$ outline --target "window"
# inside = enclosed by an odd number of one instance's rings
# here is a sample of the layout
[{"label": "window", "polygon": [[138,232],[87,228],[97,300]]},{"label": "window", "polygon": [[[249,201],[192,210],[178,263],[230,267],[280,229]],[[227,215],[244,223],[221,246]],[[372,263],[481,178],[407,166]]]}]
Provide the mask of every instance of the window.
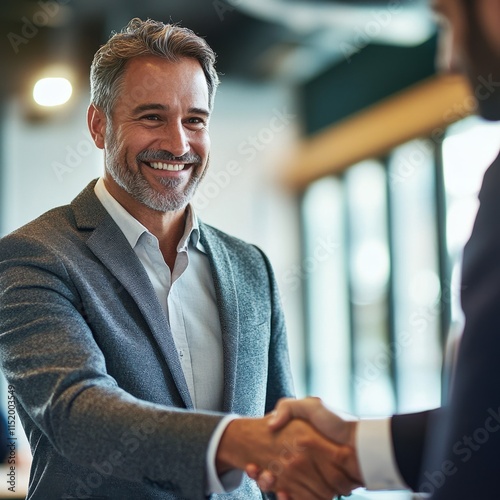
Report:
[{"label": "window", "polygon": [[346,172],[344,179],[344,187],[346,199],[346,244],[349,257],[348,271],[349,277],[351,317],[352,360],[353,408],[355,412],[365,415],[378,415],[391,412],[394,406],[394,394],[391,379],[392,359],[386,348],[389,343],[388,310],[390,264],[388,238],[387,211],[387,193],[386,170],[380,162],[368,161],[354,166]]},{"label": "window", "polygon": [[[442,144],[423,139],[415,140],[396,148],[384,161],[366,161],[352,167],[341,176],[325,178],[311,184],[303,196],[302,217],[304,241],[304,258],[309,270],[305,276],[307,392],[320,396],[336,408],[367,416],[421,410],[439,405],[442,397],[443,352],[454,354],[453,345],[463,325],[460,304],[460,273],[462,249],[470,234],[478,205],[477,196],[484,172],[500,150],[500,124],[482,122],[479,118],[469,118],[449,127]],[[452,346],[444,346],[446,338]]]},{"label": "window", "polygon": [[447,304],[441,300],[441,291],[438,247],[436,166],[434,159],[434,145],[430,141],[416,140],[397,148],[391,155],[388,162],[389,184],[391,203],[390,215],[393,252],[393,299],[392,303],[394,327],[393,343],[390,347],[396,364],[395,379],[398,412],[416,411],[439,405],[441,397],[441,366],[442,360],[440,322],[443,309]]},{"label": "window", "polygon": [[302,208],[305,258],[304,262],[309,272],[305,273],[306,321],[306,328],[309,333],[308,340],[307,386],[310,393],[321,395],[327,403],[342,408],[351,408],[351,377],[348,297],[345,267],[345,248],[342,244],[344,233],[343,191],[341,182],[335,178],[325,178],[313,184],[304,196]]}]

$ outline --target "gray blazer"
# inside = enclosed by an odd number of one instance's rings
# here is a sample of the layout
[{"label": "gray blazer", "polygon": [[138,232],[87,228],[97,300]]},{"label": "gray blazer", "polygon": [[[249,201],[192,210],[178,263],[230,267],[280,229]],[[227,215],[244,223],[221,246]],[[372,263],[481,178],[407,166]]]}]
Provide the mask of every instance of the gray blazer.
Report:
[{"label": "gray blazer", "polygon": [[[42,500],[80,498],[124,500],[187,499],[205,498],[205,454],[212,433],[223,414],[194,411],[170,329],[145,270],[122,233],[95,196],[92,182],[70,205],[54,209],[0,241],[0,363],[9,384],[14,385],[18,412],[30,441],[33,457],[28,499]],[[201,239],[211,264],[222,328],[224,361],[224,411],[257,417],[272,409],[279,398],[293,394],[285,330],[276,284],[268,261],[260,250],[204,224],[200,224]],[[253,499],[263,496],[247,478],[241,488],[228,495],[216,495],[212,498]]]}]

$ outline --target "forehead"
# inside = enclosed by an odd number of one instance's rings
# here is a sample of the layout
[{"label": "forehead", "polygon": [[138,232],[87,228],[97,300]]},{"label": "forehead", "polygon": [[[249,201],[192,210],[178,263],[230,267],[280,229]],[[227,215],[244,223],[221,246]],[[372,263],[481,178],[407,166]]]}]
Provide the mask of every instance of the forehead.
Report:
[{"label": "forehead", "polygon": [[[147,55],[136,57],[126,63],[120,95],[130,101],[135,102],[161,97],[165,99],[195,99],[198,105],[208,105],[208,85],[200,62],[193,58],[182,58],[176,61],[170,61],[160,57]],[[205,101],[204,103],[198,101]]]}]

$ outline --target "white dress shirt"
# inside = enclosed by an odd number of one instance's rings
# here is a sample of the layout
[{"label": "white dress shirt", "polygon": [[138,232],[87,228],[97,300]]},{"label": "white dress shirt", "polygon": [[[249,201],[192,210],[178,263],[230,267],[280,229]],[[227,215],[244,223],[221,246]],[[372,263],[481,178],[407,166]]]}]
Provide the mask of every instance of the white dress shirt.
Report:
[{"label": "white dress shirt", "polygon": [[402,478],[396,463],[392,441],[391,422],[391,418],[384,418],[380,419],[363,419],[358,422],[356,438],[356,445],[357,455],[363,479],[367,489],[372,490],[396,490],[409,489]]},{"label": "white dress shirt", "polygon": [[[107,190],[101,177],[95,185],[95,194],[123,233],[145,269],[169,323],[185,378],[194,407],[203,410],[222,411],[224,379],[223,364],[222,335],[210,265],[205,250],[201,244],[198,221],[191,205],[187,207],[185,231],[177,247],[177,255],[172,273],[164,260],[159,247],[158,239],[144,226],[120,205]],[[219,478],[216,472],[215,459],[220,439],[227,425],[236,417],[229,415],[221,421],[212,436],[207,454],[207,493],[223,493],[238,486],[242,478],[242,472],[234,471]]]}]

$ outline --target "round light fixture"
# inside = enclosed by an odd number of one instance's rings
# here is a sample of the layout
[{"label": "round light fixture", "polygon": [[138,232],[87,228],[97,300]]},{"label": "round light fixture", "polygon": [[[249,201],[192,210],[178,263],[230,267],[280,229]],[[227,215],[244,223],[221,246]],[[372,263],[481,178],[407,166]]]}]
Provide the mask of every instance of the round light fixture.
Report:
[{"label": "round light fixture", "polygon": [[73,90],[70,82],[68,79],[59,77],[52,77],[48,78],[43,78],[37,81],[33,90],[33,97],[36,103],[42,106],[50,107],[62,105],[70,99]]}]

